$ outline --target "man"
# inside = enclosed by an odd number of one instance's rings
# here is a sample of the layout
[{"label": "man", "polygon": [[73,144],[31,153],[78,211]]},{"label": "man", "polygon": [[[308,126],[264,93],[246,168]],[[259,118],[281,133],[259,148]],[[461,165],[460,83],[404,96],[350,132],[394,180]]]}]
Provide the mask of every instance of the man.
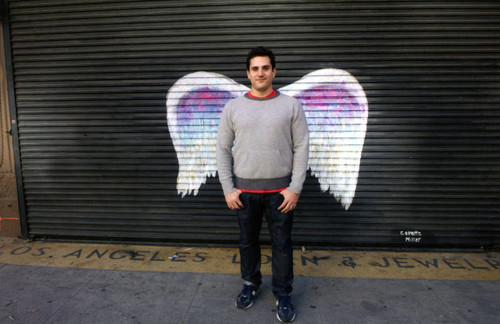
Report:
[{"label": "man", "polygon": [[217,150],[217,164],[219,177],[228,207],[237,212],[240,229],[240,240],[241,274],[244,281],[243,289],[236,299],[236,307],[243,309],[251,307],[262,282],[262,276],[260,271],[261,257],[259,238],[263,216],[265,215],[269,228],[272,244],[272,280],[273,292],[277,300],[277,317],[282,322],[292,322],[295,318],[295,312],[290,300],[293,278],[293,256],[291,234],[293,219],[293,211],[297,204],[306,175],[308,159],[308,134],[307,123],[302,107],[296,99],[273,90],[272,82],[276,74],[275,58],[271,50],[259,46],[250,51],[247,58],[247,75],[251,82],[251,91],[242,96],[229,101],[226,105],[222,114],[218,131]]}]

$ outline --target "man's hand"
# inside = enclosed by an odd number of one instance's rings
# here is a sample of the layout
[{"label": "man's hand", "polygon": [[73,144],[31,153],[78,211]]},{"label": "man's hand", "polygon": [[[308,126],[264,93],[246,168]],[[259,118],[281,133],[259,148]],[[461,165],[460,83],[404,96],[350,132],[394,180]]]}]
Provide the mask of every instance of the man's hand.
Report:
[{"label": "man's hand", "polygon": [[236,190],[224,196],[227,204],[229,208],[233,210],[242,209],[244,206],[242,202],[240,201],[239,197],[241,193],[241,191],[240,190]]},{"label": "man's hand", "polygon": [[293,210],[294,210],[297,205],[299,197],[299,195],[287,189],[284,190],[279,193],[284,196],[284,200],[283,203],[277,208],[283,213],[287,213]]}]

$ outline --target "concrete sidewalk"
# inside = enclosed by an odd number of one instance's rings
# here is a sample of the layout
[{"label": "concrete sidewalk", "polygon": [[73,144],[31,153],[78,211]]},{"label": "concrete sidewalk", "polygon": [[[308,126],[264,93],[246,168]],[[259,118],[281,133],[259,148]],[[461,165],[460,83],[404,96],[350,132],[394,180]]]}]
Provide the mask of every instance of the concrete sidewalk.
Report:
[{"label": "concrete sidewalk", "polygon": [[[194,323],[253,323],[277,323],[269,276],[265,276],[261,292],[253,307],[245,311],[234,308],[234,300],[241,286],[239,275],[231,274],[106,270],[0,264],[0,323],[93,323]],[[296,305],[297,315],[296,323],[500,323],[500,281],[389,279],[334,278],[297,276],[294,285],[293,301]]]}]

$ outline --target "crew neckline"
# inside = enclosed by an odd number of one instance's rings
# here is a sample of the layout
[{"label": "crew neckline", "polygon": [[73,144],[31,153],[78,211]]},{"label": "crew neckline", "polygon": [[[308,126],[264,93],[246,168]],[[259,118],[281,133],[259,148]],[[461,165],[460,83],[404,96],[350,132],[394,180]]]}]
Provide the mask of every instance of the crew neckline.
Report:
[{"label": "crew neckline", "polygon": [[263,97],[259,97],[251,94],[251,91],[247,92],[247,96],[250,98],[255,99],[268,99],[277,96],[278,94],[277,90],[272,89],[274,90],[268,95]]}]

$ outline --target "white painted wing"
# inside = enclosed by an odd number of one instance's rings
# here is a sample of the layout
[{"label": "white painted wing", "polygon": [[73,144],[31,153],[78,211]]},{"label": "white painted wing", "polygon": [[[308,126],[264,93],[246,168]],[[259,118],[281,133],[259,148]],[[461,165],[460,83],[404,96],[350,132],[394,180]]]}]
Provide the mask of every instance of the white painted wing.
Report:
[{"label": "white painted wing", "polygon": [[178,80],[170,89],[167,95],[167,119],[169,130],[177,155],[179,166],[179,171],[177,181],[177,192],[184,197],[187,193],[197,195],[199,187],[206,182],[207,176],[216,176],[216,150],[217,130],[222,110],[227,101],[243,94],[250,89],[223,75],[209,72],[196,72],[187,75]]},{"label": "white painted wing", "polygon": [[318,178],[322,191],[327,191],[338,200],[347,211],[354,199],[357,184],[361,157],[366,131],[368,115],[368,102],[362,87],[352,75],[345,71],[337,69],[321,69],[308,74],[296,82],[278,90],[296,98],[301,102],[308,122],[310,143],[309,166],[312,174]]}]

